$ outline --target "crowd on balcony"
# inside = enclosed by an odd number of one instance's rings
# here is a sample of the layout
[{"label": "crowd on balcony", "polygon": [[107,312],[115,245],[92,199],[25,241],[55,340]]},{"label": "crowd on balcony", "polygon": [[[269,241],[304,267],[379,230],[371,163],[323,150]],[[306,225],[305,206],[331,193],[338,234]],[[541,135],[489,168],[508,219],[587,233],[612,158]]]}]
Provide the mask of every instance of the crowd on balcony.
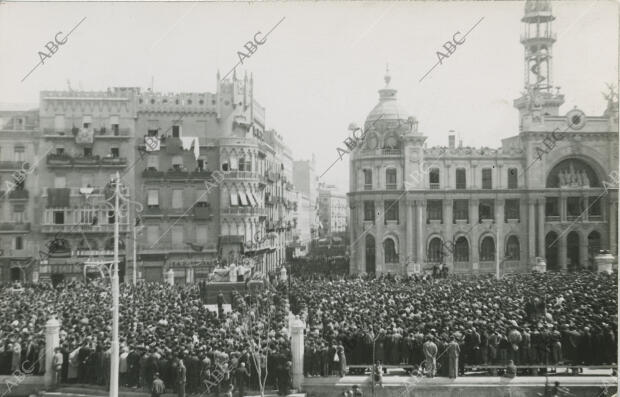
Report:
[{"label": "crowd on balcony", "polygon": [[[156,283],[144,283],[137,286],[121,285],[120,300],[120,386],[150,389],[155,372],[159,374],[167,390],[175,390],[181,385],[177,375],[181,365],[186,367],[186,392],[205,392],[208,380],[224,393],[237,381],[258,390],[258,365],[263,375],[267,369],[267,386],[289,387],[290,345],[288,337],[288,302],[284,285],[266,288],[250,297],[234,292],[232,298],[232,311],[215,313],[207,310],[200,298],[199,286],[177,287]],[[79,282],[66,283],[53,287],[48,284],[27,285],[17,293],[12,287],[0,288],[0,376],[20,372],[37,375],[44,372],[45,354],[55,354],[46,351],[43,327],[50,316],[56,316],[60,322],[60,356],[58,374],[61,383],[109,385],[111,342],[111,311],[104,309],[111,300],[109,284],[96,281],[86,284]],[[248,370],[250,378],[236,379],[236,370],[243,362]],[[227,373],[227,377],[214,379],[218,371]]]},{"label": "crowd on balcony", "polygon": [[425,343],[430,340],[437,348],[432,360],[438,364],[439,375],[448,376],[449,360],[454,357],[456,348],[448,348],[453,337],[460,350],[458,365],[461,373],[466,365],[490,364],[506,367],[511,359],[516,365],[551,366],[562,364],[580,366],[617,363],[617,274],[583,272],[512,275],[498,280],[488,276],[461,279],[451,276],[439,279],[386,276],[372,279],[346,278],[292,277],[291,304],[294,313],[300,312],[308,327],[305,349],[305,370],[307,375],[327,375],[342,372],[341,363],[373,365],[373,345],[375,362],[392,365],[411,365],[415,368],[428,367]]}]

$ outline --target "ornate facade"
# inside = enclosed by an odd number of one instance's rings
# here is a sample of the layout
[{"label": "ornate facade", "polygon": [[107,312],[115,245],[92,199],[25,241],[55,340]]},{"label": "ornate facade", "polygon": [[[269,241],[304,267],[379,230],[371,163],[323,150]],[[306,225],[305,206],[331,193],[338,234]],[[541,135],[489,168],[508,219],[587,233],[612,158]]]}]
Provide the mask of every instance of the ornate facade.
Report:
[{"label": "ornate facade", "polygon": [[446,263],[453,273],[495,272],[498,266],[501,273],[529,271],[539,258],[545,258],[548,270],[571,270],[590,266],[601,249],[608,249],[617,256],[618,108],[617,95],[612,91],[608,96],[607,108],[601,116],[588,116],[577,108],[560,115],[559,109],[565,97],[552,87],[552,48],[556,38],[551,29],[553,18],[549,1],[527,1],[523,19],[524,31],[521,41],[525,48],[525,91],[513,102],[520,115],[519,134],[503,139],[500,149],[461,147],[451,135],[447,147],[426,148],[426,137],[418,128],[418,123],[398,103],[396,89],[390,87],[390,77],[386,76],[386,86],[379,91],[379,102],[365,120],[363,144],[352,152],[350,163],[350,200],[351,273],[399,273],[428,269],[437,263]]}]

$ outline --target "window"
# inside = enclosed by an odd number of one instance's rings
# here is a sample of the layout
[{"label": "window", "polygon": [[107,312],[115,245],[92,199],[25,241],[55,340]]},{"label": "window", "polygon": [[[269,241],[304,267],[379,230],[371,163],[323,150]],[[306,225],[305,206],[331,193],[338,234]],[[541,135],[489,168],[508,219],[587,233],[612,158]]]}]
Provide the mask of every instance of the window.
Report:
[{"label": "window", "polygon": [[66,186],[66,177],[62,176],[56,176],[54,180],[54,188],[65,188]]},{"label": "window", "polygon": [[181,170],[183,165],[183,163],[182,156],[179,156],[177,155],[172,157],[172,168],[176,170]]},{"label": "window", "polygon": [[152,245],[156,243],[159,238],[159,226],[157,225],[148,225],[147,228],[147,240],[149,245]]},{"label": "window", "polygon": [[115,135],[118,135],[119,131],[119,126],[120,128],[119,121],[119,116],[111,116],[110,119],[110,125],[111,129]]},{"label": "window", "polygon": [[158,133],[158,130],[156,129],[150,129],[147,131],[147,135],[150,137],[157,137]]},{"label": "window", "polygon": [[505,202],[505,220],[512,219],[520,220],[520,204],[519,199],[507,199]]},{"label": "window", "polygon": [[486,168],[482,169],[482,189],[492,189],[492,169],[490,168]]},{"label": "window", "polygon": [[84,157],[92,157],[92,148],[83,148],[83,153]]},{"label": "window", "polygon": [[206,225],[197,225],[196,228],[196,242],[199,244],[206,244],[207,242],[208,229]]},{"label": "window", "polygon": [[54,224],[59,225],[65,224],[64,223],[64,211],[54,211],[53,214],[53,218]]},{"label": "window", "polygon": [[373,221],[374,223],[375,217],[375,205],[374,201],[364,201],[364,221]]},{"label": "window", "polygon": [[119,152],[119,148],[113,147],[111,149],[111,156],[114,158],[119,158],[120,154]]},{"label": "window", "polygon": [[396,169],[387,169],[386,172],[386,189],[389,190],[396,190],[397,186],[397,182]]},{"label": "window", "polygon": [[107,218],[108,225],[109,224],[114,224],[116,222],[115,217],[115,211],[111,210],[113,211],[108,211]]},{"label": "window", "polygon": [[384,242],[384,262],[387,263],[398,263],[399,261],[398,254],[396,250],[395,241],[391,238],[387,238]]},{"label": "window", "polygon": [[480,248],[480,261],[491,261],[495,260],[495,244],[493,238],[487,235],[482,241]]},{"label": "window", "polygon": [[64,147],[57,147],[56,150],[56,155],[63,155],[64,153]]},{"label": "window", "polygon": [[518,170],[515,168],[509,168],[508,171],[508,188],[511,189],[517,189],[518,187]]},{"label": "window", "polygon": [[454,249],[454,260],[457,262],[469,262],[469,248],[467,239],[461,235],[456,241]]},{"label": "window", "polygon": [[453,206],[454,220],[463,220],[467,221],[469,217],[468,216],[468,207],[469,205],[468,200],[464,199],[453,200]]},{"label": "window", "polygon": [[90,128],[90,127],[92,123],[92,116],[83,116],[83,120],[82,125],[83,123],[83,128],[86,129]]},{"label": "window", "polygon": [[518,236],[510,236],[507,242],[506,249],[506,258],[509,260],[519,260],[520,258],[520,248],[519,241],[517,237]]},{"label": "window", "polygon": [[23,162],[24,160],[24,156],[25,148],[22,146],[15,146],[14,149],[14,161],[19,162]]},{"label": "window", "polygon": [[437,220],[442,221],[442,200],[428,200],[427,203],[427,219],[428,221],[433,220]]},{"label": "window", "polygon": [[545,204],[545,215],[548,216],[554,216],[559,217],[559,202],[557,197],[546,197]]},{"label": "window", "polygon": [[368,169],[364,169],[363,171],[364,175],[364,190],[372,190],[372,170]]},{"label": "window", "polygon": [[442,241],[437,236],[431,240],[427,254],[427,258],[428,262],[434,263],[438,263],[443,261],[442,245]]},{"label": "window", "polygon": [[386,222],[389,221],[394,221],[398,222],[399,220],[399,202],[396,200],[386,200],[384,203],[385,218]]},{"label": "window", "polygon": [[208,205],[208,193],[206,189],[197,189],[196,192],[196,207],[207,207]]},{"label": "window", "polygon": [[17,250],[22,250],[24,247],[23,241],[23,237],[21,236],[16,236],[14,242],[15,240],[14,249]]},{"label": "window", "polygon": [[568,197],[566,202],[567,206],[567,215],[569,216],[573,216],[575,217],[580,215],[582,211],[581,208],[581,202],[579,197]]},{"label": "window", "polygon": [[494,200],[484,199],[480,200],[479,207],[479,216],[480,220],[487,219],[494,219]]},{"label": "window", "polygon": [[456,171],[456,189],[466,189],[466,170],[463,168],[457,168]]},{"label": "window", "polygon": [[22,208],[17,209],[16,207],[12,213],[13,217],[13,221],[20,224],[25,222],[25,214]]},{"label": "window", "polygon": [[178,138],[180,137],[180,126],[178,125],[173,125],[172,128],[172,136]]},{"label": "window", "polygon": [[198,159],[197,162],[197,167],[199,171],[203,171],[204,169],[204,160],[202,159]]},{"label": "window", "polygon": [[183,208],[183,190],[181,189],[174,189],[172,193],[172,208],[175,209],[179,209]]},{"label": "window", "polygon": [[440,185],[440,178],[439,169],[437,168],[433,168],[429,170],[429,175],[430,189],[439,189]]},{"label": "window", "polygon": [[151,155],[147,156],[147,169],[151,169],[158,170],[159,168],[159,158],[155,155]]},{"label": "window", "polygon": [[148,190],[147,204],[148,208],[158,208],[159,206],[159,191],[157,190]]},{"label": "window", "polygon": [[172,228],[172,245],[175,247],[179,247],[183,245],[183,227],[181,226],[176,226]]},{"label": "window", "polygon": [[64,131],[65,129],[65,124],[64,115],[55,115],[54,122],[54,127],[55,131]]},{"label": "window", "polygon": [[587,206],[589,213],[589,215],[594,216],[600,216],[601,214],[601,205],[600,196],[598,197],[589,197],[588,206]]},{"label": "window", "polygon": [[246,171],[246,164],[244,156],[239,159],[239,170],[242,171]]}]

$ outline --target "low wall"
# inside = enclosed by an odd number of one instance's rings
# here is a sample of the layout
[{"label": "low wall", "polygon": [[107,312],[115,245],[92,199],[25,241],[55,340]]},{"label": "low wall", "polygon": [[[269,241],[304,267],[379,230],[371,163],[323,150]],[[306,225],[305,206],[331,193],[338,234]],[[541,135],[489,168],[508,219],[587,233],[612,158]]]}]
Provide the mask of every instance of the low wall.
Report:
[{"label": "low wall", "polygon": [[[455,379],[441,378],[395,377],[390,376],[383,379],[383,388],[376,384],[374,397],[509,397],[534,397],[545,396],[545,377],[517,377],[512,379],[499,377],[463,377]],[[342,392],[356,385],[360,386],[365,397],[373,396],[371,383],[369,376],[347,376],[342,378],[335,377],[321,378],[304,378],[302,385],[302,391],[306,393],[307,397],[327,397],[342,396]],[[599,396],[606,387],[610,395],[617,392],[617,378],[610,376],[593,376],[581,377],[558,376],[549,378],[549,388],[553,387],[553,382],[559,381],[561,386],[567,388],[573,396]]]},{"label": "low wall", "polygon": [[5,397],[17,397],[28,396],[31,394],[36,394],[40,391],[44,390],[44,376],[27,375],[22,378],[6,375],[0,375],[0,396]]}]

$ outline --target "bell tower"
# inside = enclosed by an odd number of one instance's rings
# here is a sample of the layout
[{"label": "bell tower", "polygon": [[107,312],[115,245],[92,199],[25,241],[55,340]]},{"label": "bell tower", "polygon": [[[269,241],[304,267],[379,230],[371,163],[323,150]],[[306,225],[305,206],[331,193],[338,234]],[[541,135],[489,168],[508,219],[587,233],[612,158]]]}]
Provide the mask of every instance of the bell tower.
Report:
[{"label": "bell tower", "polygon": [[552,13],[550,0],[527,0],[525,4],[525,13],[521,20],[523,24],[523,32],[520,37],[520,41],[524,47],[524,91],[519,99],[515,100],[514,106],[519,110],[522,117],[528,113],[532,117],[532,122],[542,122],[542,118],[546,115],[558,116],[559,107],[564,103],[564,97],[559,92],[559,87],[554,87],[552,77],[553,45],[557,39],[552,30],[552,23],[555,18]]}]

